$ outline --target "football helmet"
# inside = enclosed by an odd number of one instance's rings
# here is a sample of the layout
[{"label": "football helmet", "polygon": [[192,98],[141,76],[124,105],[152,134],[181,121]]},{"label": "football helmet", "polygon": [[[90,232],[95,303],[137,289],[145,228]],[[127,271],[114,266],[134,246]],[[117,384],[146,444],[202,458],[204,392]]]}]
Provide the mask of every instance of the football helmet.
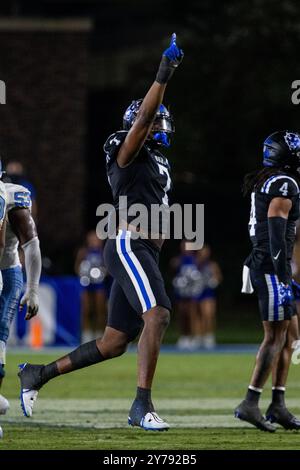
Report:
[{"label": "football helmet", "polygon": [[[170,137],[175,131],[174,123],[173,118],[168,109],[162,104],[161,104],[157,112],[153,125],[152,129],[149,135],[147,140],[151,140],[158,144],[166,147],[170,147]],[[126,110],[123,117],[123,130],[129,130],[132,126],[135,120],[143,100],[139,99],[140,100],[134,100]]]},{"label": "football helmet", "polygon": [[263,165],[269,167],[283,167],[290,168],[299,172],[300,172],[300,134],[296,132],[284,130],[286,131],[276,131],[266,138],[263,145]]}]

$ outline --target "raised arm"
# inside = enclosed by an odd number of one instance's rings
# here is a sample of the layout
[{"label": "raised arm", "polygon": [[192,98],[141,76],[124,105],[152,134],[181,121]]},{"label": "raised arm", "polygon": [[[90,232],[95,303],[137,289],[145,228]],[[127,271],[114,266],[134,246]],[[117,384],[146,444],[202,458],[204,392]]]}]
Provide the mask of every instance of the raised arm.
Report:
[{"label": "raised arm", "polygon": [[179,49],[176,43],[176,34],[173,33],[169,48],[164,51],[159,67],[156,78],[154,82],[143,100],[141,107],[134,123],[121,146],[117,156],[117,162],[120,167],[126,167],[136,157],[148,136],[151,130],[157,111],[163,100],[166,85],[172,76],[176,68],[182,60],[183,56],[183,51]]}]

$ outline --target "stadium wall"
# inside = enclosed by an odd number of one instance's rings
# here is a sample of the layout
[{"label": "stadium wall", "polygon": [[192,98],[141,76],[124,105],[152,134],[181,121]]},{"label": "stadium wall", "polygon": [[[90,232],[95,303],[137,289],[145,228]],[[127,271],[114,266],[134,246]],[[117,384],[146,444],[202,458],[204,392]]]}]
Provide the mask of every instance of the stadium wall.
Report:
[{"label": "stadium wall", "polygon": [[28,177],[36,187],[38,207],[38,226],[44,254],[53,255],[59,252],[71,251],[78,242],[84,227],[84,203],[86,112],[88,53],[89,34],[92,26],[89,20],[73,20],[5,19],[1,18],[0,23],[0,79],[6,82],[6,105],[0,106],[1,119],[0,154],[4,163],[13,159],[21,161],[25,166]]}]

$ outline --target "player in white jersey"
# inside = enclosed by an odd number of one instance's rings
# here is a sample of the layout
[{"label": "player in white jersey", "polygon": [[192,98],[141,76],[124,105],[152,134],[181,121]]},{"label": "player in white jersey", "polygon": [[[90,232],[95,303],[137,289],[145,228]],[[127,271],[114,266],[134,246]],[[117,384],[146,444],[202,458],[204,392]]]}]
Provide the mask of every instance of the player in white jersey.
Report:
[{"label": "player in white jersey", "polygon": [[[6,219],[7,195],[4,183],[0,180],[0,259],[2,257],[5,245],[5,237]],[[0,394],[0,415],[6,412],[9,406],[8,401]],[[0,294],[1,296],[3,286],[2,275],[0,270]],[[2,174],[2,164],[0,159],[0,179]],[[0,383],[1,385],[2,375],[1,373],[2,369],[0,369]],[[0,435],[2,434],[2,430],[0,426]]]},{"label": "player in white jersey", "polygon": [[[23,274],[18,251],[20,245],[24,253],[26,277],[26,291],[21,300],[20,305],[27,305],[27,310],[25,319],[29,320],[37,314],[39,302],[38,299],[38,288],[41,270],[41,257],[37,232],[35,224],[31,214],[31,204],[30,191],[23,186],[10,183],[4,183],[7,197],[6,212],[6,221],[5,248],[0,263],[3,281],[3,289],[0,298],[0,387],[4,376],[4,367],[6,360],[6,345],[9,334],[10,325],[19,307],[19,302],[23,286]],[[0,395],[0,414],[6,412],[9,406],[7,400]]]}]

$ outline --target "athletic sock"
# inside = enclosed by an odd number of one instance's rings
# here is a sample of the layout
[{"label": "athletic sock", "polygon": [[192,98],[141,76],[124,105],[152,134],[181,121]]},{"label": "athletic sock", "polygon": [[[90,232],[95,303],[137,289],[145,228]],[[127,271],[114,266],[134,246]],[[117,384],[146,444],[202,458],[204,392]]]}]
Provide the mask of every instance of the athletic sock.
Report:
[{"label": "athletic sock", "polygon": [[253,404],[258,405],[259,400],[262,392],[262,389],[255,387],[254,387],[250,385],[248,388],[246,395],[245,400],[250,402]]},{"label": "athletic sock", "polygon": [[50,380],[59,375],[58,367],[56,362],[53,362],[49,364],[44,366],[41,371],[41,383],[44,384],[48,382]]},{"label": "athletic sock", "polygon": [[104,361],[105,359],[102,355],[97,346],[96,339],[80,346],[76,349],[67,355],[43,367],[41,371],[41,380],[43,384],[44,384],[55,377],[59,375],[83,368]]},{"label": "athletic sock", "polygon": [[276,405],[285,406],[285,387],[272,387],[272,403]]},{"label": "athletic sock", "polygon": [[145,405],[145,406],[149,407],[149,411],[154,411],[154,408],[151,397],[151,389],[141,388],[143,387],[137,387],[136,399],[134,400],[142,401]]}]

